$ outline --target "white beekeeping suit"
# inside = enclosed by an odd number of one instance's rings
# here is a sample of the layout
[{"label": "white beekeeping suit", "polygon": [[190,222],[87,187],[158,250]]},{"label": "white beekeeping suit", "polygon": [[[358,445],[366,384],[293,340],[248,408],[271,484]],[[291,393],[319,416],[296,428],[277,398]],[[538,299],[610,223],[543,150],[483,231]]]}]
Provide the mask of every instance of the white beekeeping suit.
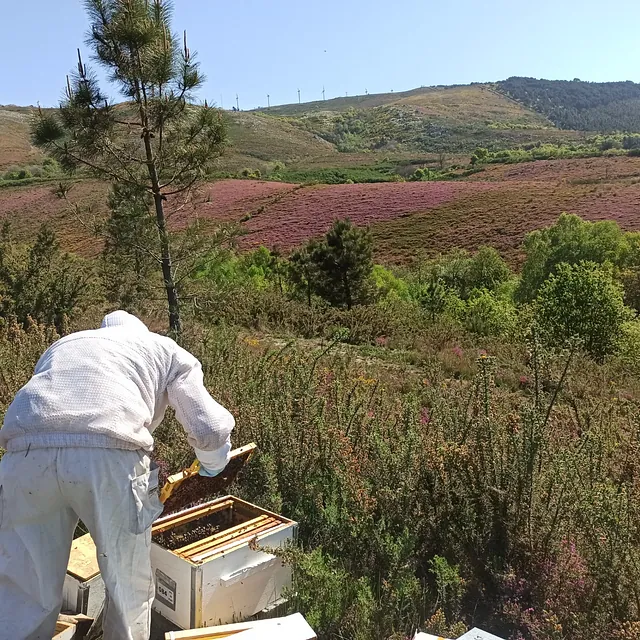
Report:
[{"label": "white beekeeping suit", "polygon": [[159,425],[169,404],[173,407],[207,475],[216,475],[226,466],[234,418],[205,391],[200,362],[170,339],[150,332],[140,320],[120,310],[106,316],[100,329],[75,333],[58,340],[41,356],[31,380],[17,393],[0,430],[0,446],[8,450],[0,462],[0,637],[15,640],[51,640],[62,601],[62,589],[74,530],[79,518],[85,523],[97,546],[99,565],[108,595],[104,619],[104,640],[148,640],[154,584],[150,563],[151,525],[163,509],[159,500],[157,468],[152,470],[149,455],[153,445],[152,431]]}]

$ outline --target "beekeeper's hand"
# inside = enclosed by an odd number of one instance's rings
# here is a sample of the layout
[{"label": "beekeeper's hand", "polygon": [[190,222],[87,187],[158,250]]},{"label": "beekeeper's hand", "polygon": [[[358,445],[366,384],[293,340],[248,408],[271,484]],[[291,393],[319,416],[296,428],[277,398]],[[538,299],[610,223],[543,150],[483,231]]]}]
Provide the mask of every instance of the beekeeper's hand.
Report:
[{"label": "beekeeper's hand", "polygon": [[203,451],[195,448],[196,456],[200,463],[200,468],[199,475],[206,477],[214,477],[220,474],[226,467],[228,462],[231,446],[229,438],[222,447],[214,451]]},{"label": "beekeeper's hand", "polygon": [[225,468],[219,469],[209,469],[204,467],[201,462],[200,466],[199,475],[205,477],[211,478],[215,477],[221,473]]}]

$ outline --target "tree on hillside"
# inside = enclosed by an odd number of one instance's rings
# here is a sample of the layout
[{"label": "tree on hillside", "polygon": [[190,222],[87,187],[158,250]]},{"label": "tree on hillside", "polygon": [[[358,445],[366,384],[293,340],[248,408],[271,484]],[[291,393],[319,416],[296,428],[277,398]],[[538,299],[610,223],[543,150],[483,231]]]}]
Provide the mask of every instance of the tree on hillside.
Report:
[{"label": "tree on hillside", "polygon": [[563,213],[553,226],[535,231],[527,235],[524,244],[526,259],[523,267],[521,281],[517,296],[524,301],[534,300],[541,286],[550,275],[556,272],[557,266],[563,263],[576,265],[583,261],[589,261],[600,264],[609,263],[618,268],[624,267],[634,252],[631,236],[623,232],[614,221],[604,221],[593,223],[584,221],[576,215]]},{"label": "tree on hillside", "polygon": [[491,291],[496,289],[511,278],[512,274],[510,268],[500,255],[498,251],[492,247],[482,246],[475,255],[471,258],[467,276],[467,288],[469,291],[485,289]]},{"label": "tree on hillside", "polygon": [[629,312],[624,303],[622,286],[614,279],[610,268],[591,262],[583,262],[577,265],[559,264],[555,274],[550,277],[541,288],[537,301],[537,320],[547,341],[556,346],[564,346],[570,339],[579,339],[587,352],[599,360],[614,352],[621,334],[623,324],[629,317]]},{"label": "tree on hillside", "polygon": [[345,307],[350,310],[354,305],[367,303],[371,300],[373,288],[371,277],[373,268],[373,241],[369,230],[354,226],[349,219],[336,221],[312,254],[312,258],[318,269],[319,275],[317,286],[319,294],[332,305]]},{"label": "tree on hillside", "polygon": [[321,240],[312,240],[290,256],[288,266],[288,279],[293,291],[305,297],[310,306],[313,294],[319,296],[333,306],[351,308],[356,305],[370,303],[375,288],[373,278],[373,241],[369,230],[354,226],[349,219],[335,221],[332,227]]},{"label": "tree on hillside", "polygon": [[312,304],[312,297],[317,288],[318,270],[313,258],[317,251],[318,242],[312,239],[308,244],[292,253],[288,261],[287,277],[292,290],[300,296],[305,298],[310,307]]},{"label": "tree on hillside", "polygon": [[[168,306],[170,330],[178,334],[181,329],[178,268],[167,223],[170,215],[188,203],[195,187],[206,174],[222,151],[224,143],[224,128],[221,113],[206,103],[196,106],[191,103],[195,92],[202,84],[204,79],[188,46],[186,32],[181,40],[171,32],[172,6],[170,0],[84,0],[91,24],[87,42],[93,51],[95,60],[107,71],[109,80],[116,84],[126,101],[122,106],[111,103],[100,87],[97,78],[84,64],[78,52],[78,70],[67,80],[66,95],[56,114],[38,110],[32,129],[33,142],[53,155],[67,170],[84,169],[115,184],[114,197],[119,199],[124,184],[138,210],[153,217],[157,237],[151,246],[146,238],[138,240],[139,250],[160,266]],[[122,213],[120,202],[110,222],[118,227]]]},{"label": "tree on hillside", "polygon": [[55,327],[60,336],[67,332],[69,321],[87,302],[92,289],[93,274],[91,269],[80,259],[63,252],[53,231],[46,224],[41,227],[32,245],[23,245],[16,242],[12,235],[9,224],[5,224],[0,234],[0,317],[5,318],[13,317],[24,326],[32,320]]},{"label": "tree on hillside", "polygon": [[150,295],[152,290],[151,281],[154,265],[150,259],[147,247],[153,246],[155,229],[152,218],[149,214],[146,194],[125,184],[115,184],[109,197],[109,206],[111,214],[103,228],[104,246],[102,257],[102,272],[105,292],[107,300],[118,305],[118,307],[133,313],[139,312]]}]

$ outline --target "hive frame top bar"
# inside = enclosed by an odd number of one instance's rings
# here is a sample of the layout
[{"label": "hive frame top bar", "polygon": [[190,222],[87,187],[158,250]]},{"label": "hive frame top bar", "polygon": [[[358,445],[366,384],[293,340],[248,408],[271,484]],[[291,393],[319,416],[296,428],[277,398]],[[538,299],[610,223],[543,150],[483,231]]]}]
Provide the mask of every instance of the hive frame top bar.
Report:
[{"label": "hive frame top bar", "polygon": [[265,514],[273,517],[284,523],[291,524],[296,524],[294,521],[237,497],[231,495],[227,495],[193,507],[190,507],[181,511],[164,516],[162,516],[155,521],[153,527],[153,533],[163,530],[169,529],[172,521],[185,516],[194,515],[199,512],[208,509],[217,503],[230,502],[243,506],[251,510],[256,510],[261,514]]}]

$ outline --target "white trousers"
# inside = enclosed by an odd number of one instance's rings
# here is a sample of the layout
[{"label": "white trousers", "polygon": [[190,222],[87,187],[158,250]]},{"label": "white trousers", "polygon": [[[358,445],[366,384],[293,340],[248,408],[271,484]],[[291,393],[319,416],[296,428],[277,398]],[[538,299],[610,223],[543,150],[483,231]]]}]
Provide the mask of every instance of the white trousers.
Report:
[{"label": "white trousers", "polygon": [[144,452],[90,448],[51,448],[5,454],[0,463],[0,637],[15,640],[51,640],[62,601],[62,591],[74,530],[80,517],[96,542],[99,565],[107,593],[104,620],[104,640],[149,640],[151,608],[154,596],[154,584],[150,561],[151,525],[163,509],[159,500],[157,469],[150,471],[150,459]]}]

